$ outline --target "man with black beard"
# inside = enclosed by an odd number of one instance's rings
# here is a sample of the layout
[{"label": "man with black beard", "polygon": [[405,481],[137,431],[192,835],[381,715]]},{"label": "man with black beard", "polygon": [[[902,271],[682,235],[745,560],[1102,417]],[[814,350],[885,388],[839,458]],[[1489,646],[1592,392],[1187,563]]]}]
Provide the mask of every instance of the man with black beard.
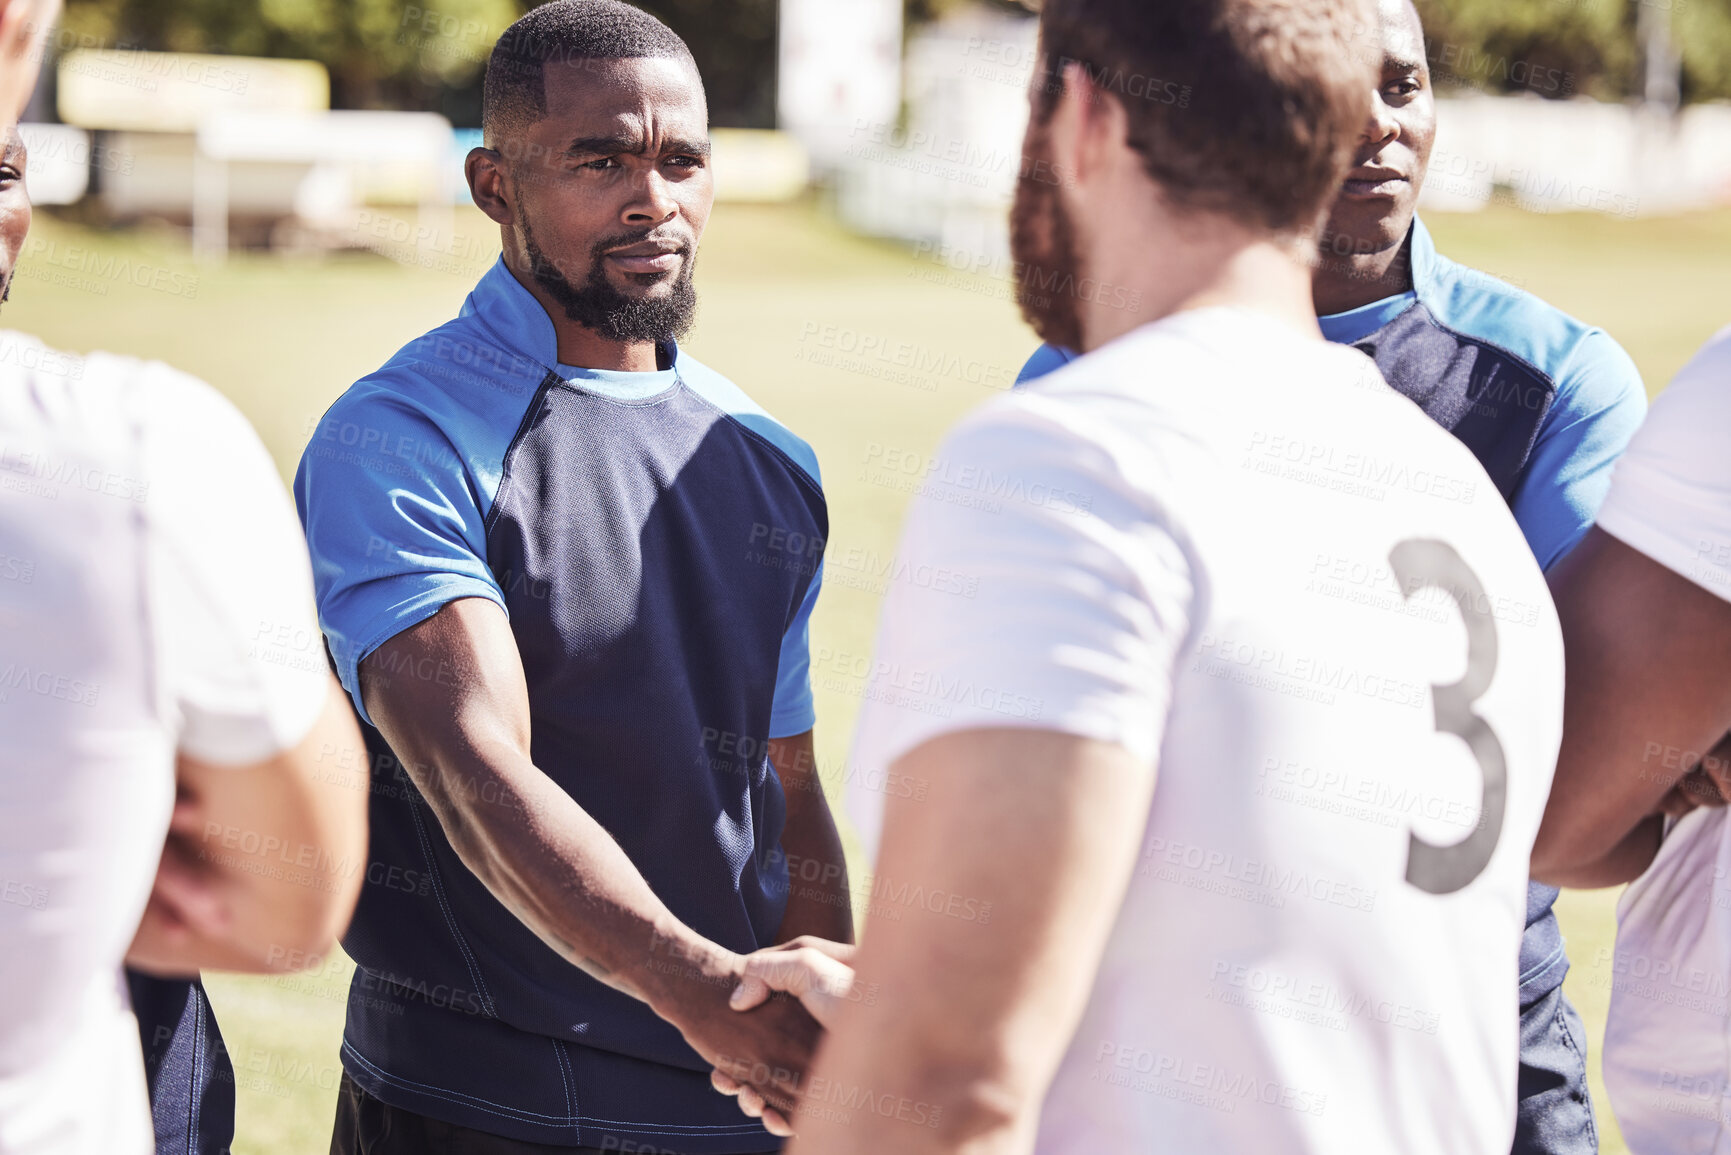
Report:
[{"label": "man with black beard", "polygon": [[651,16],[614,0],[560,0],[535,9],[503,34],[487,67],[483,144],[466,161],[475,204],[500,225],[503,253],[454,320],[411,343],[332,406],[305,452],[296,485],[329,653],[366,728],[373,799],[368,881],[345,947],[355,960],[333,1154],[667,1149],[716,1155],[773,1150],[776,1141],[709,1088],[709,1067],[730,1069],[782,1104],[808,1061],[818,1027],[793,1001],[741,1016],[726,1001],[746,953],[803,934],[852,938],[843,853],[814,770],[807,637],[828,521],[814,454],[729,382],[677,347],[694,316],[693,259],[713,201],[703,85],[684,42]]}]

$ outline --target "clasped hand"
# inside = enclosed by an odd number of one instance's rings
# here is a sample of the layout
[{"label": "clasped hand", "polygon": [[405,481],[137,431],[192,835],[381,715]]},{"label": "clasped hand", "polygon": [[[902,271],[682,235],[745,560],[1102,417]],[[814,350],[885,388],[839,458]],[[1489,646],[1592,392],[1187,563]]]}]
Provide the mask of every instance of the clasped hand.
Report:
[{"label": "clasped hand", "polygon": [[[757,1008],[777,993],[796,998],[817,1023],[828,1030],[841,1003],[849,997],[855,975],[851,965],[857,947],[803,935],[787,943],[755,952],[745,957],[743,977],[733,991],[728,1005],[742,1013]],[[793,1135],[788,1113],[771,1106],[754,1086],[741,1082],[717,1068],[711,1074],[712,1085],[724,1094],[736,1096],[745,1114],[761,1119],[766,1129],[781,1138]]]}]

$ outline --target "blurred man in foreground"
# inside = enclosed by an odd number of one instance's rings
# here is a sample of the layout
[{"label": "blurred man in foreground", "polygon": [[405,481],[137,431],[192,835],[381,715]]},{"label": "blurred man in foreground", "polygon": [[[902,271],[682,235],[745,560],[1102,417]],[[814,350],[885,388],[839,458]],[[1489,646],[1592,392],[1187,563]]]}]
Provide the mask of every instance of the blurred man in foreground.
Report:
[{"label": "blurred man in foreground", "polygon": [[[272,650],[274,639],[316,636],[306,553],[273,463],[244,419],[210,388],[163,365],[98,354],[83,358],[57,352],[22,334],[0,333],[0,793],[0,1150],[31,1155],[141,1155],[154,1147],[145,1075],[121,962],[161,976],[195,976],[201,967],[264,972],[298,969],[330,948],[353,907],[364,855],[364,793],[323,783],[324,759],[355,755],[360,738],[318,653]],[[0,5],[0,91],[6,92],[4,156],[0,156],[0,283],[7,293],[32,216],[23,181],[28,156],[13,124],[47,28],[21,53],[14,3]]]},{"label": "blurred man in foreground", "polygon": [[[1561,722],[1562,648],[1541,575],[1494,483],[1468,450],[1383,382],[1366,356],[1325,342],[1312,309],[1313,242],[1366,123],[1376,64],[1349,41],[1375,17],[1355,3],[1200,0],[1152,8],[1122,0],[1049,0],[1013,231],[1024,311],[1044,339],[1087,355],[967,418],[939,452],[946,474],[911,509],[901,559],[979,576],[971,600],[899,583],[889,592],[854,764],[930,783],[924,799],[889,798],[873,894],[909,887],[963,901],[873,906],[855,980],[876,998],[840,1001],[794,1122],[799,1152],[1352,1151],[1505,1154],[1515,1131],[1518,1035],[1515,993],[1528,859],[1554,762]],[[1327,773],[1435,802],[1397,816],[1331,805],[1313,783]],[[1137,97],[1131,76],[1192,86],[1187,109]],[[988,476],[1006,497],[984,505],[967,482]],[[1534,610],[1513,623],[1490,612],[1506,600]],[[870,1088],[872,1110],[848,1110],[857,1088]]]},{"label": "blurred man in foreground", "polygon": [[1725,1088],[1731,1084],[1731,1018],[1725,1002],[1731,972],[1731,910],[1725,894],[1731,872],[1731,816],[1723,806],[1731,790],[1731,439],[1731,333],[1730,328],[1713,339],[1666,389],[1620,464],[1596,528],[1551,578],[1568,655],[1567,713],[1562,757],[1533,858],[1534,875],[1563,885],[1594,887],[1633,881],[1619,903],[1612,999],[1604,1051],[1605,1079],[1624,1137],[1636,1155],[1712,1150],[1725,1134]]},{"label": "blurred man in foreground", "polygon": [[[828,518],[812,450],[731,384],[677,347],[695,311],[694,259],[713,199],[704,87],[684,42],[648,14],[611,0],[558,0],[535,9],[501,37],[485,76],[484,146],[468,156],[475,203],[500,225],[504,253],[452,321],[417,340],[338,399],[305,452],[296,488],[315,563],[322,622],[340,673],[365,721],[375,783],[373,873],[345,945],[356,962],[332,1155],[651,1148],[715,1154],[771,1151],[777,1142],[709,1088],[710,1066],[766,1072],[761,1089],[782,1103],[807,1063],[818,1027],[792,999],[738,1015],[727,1004],[744,953],[806,933],[847,940],[853,934],[841,849],[813,764],[808,636]],[[789,888],[789,864],[817,882]]]},{"label": "blurred man in foreground", "polygon": [[[1313,281],[1314,304],[1324,336],[1370,354],[1389,383],[1470,448],[1503,494],[1540,566],[1551,569],[1585,536],[1609,485],[1612,467],[1645,413],[1645,390],[1632,360],[1610,336],[1485,273],[1458,264],[1439,254],[1415,209],[1435,140],[1436,116],[1422,26],[1410,0],[1377,0],[1380,68],[1371,113],[1323,234]],[[1569,964],[1553,908],[1557,889],[1536,881],[1530,888],[1519,979],[1522,1032],[1521,1102],[1514,1155],[1591,1155],[1598,1143],[1586,1078],[1586,1038],[1578,1015],[1561,989]],[[1020,376],[1031,381],[1074,355],[1049,345],[1036,353]],[[1534,612],[1533,606],[1506,604],[1495,608],[1504,620]],[[876,800],[862,794],[849,802],[850,811],[872,810]],[[1331,581],[1326,559],[1319,559],[1319,576]]]}]

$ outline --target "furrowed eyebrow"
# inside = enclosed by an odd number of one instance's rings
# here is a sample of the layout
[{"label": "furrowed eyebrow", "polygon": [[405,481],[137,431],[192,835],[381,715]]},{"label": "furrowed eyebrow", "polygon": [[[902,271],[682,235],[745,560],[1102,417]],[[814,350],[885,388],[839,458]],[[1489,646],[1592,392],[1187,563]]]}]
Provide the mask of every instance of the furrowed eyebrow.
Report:
[{"label": "furrowed eyebrow", "polygon": [[565,151],[567,155],[609,155],[624,152],[636,152],[641,150],[642,142],[639,137],[622,135],[603,137],[579,138],[572,141]]},{"label": "furrowed eyebrow", "polygon": [[694,155],[707,159],[711,153],[711,145],[708,140],[696,141],[675,140],[668,142],[664,149],[664,154],[672,154],[677,153]]},{"label": "furrowed eyebrow", "polygon": [[1427,64],[1425,60],[1411,56],[1390,54],[1386,56],[1383,65],[1385,72],[1420,72],[1426,70]]},{"label": "furrowed eyebrow", "polygon": [[[565,151],[567,156],[594,155],[598,156],[615,155],[623,153],[640,154],[644,151],[644,143],[640,137],[620,135],[608,137],[580,138],[572,141]],[[711,152],[711,144],[706,140],[671,140],[664,145],[663,155],[681,153],[708,158]]]}]

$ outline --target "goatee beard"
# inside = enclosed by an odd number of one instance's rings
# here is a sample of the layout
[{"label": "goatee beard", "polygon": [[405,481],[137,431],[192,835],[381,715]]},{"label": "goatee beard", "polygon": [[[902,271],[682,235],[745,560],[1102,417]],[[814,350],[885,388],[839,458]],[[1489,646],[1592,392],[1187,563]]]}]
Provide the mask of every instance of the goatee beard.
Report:
[{"label": "goatee beard", "polygon": [[548,259],[538,244],[527,218],[522,221],[525,246],[533,279],[562,307],[567,317],[610,341],[625,343],[650,342],[660,345],[685,337],[695,320],[697,298],[693,281],[695,264],[691,247],[681,250],[681,271],[667,296],[637,298],[624,294],[606,279],[605,253],[643,241],[647,233],[611,237],[598,242],[591,253],[588,276],[582,285],[573,284],[555,262]]}]

